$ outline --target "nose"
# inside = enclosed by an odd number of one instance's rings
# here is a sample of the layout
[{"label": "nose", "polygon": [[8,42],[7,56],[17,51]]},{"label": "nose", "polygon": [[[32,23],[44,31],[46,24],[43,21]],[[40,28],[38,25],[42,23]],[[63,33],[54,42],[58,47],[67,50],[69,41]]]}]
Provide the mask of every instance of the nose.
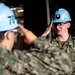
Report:
[{"label": "nose", "polygon": [[61,29],[59,28],[61,27],[59,23],[57,26],[56,24],[56,28],[59,29]]}]

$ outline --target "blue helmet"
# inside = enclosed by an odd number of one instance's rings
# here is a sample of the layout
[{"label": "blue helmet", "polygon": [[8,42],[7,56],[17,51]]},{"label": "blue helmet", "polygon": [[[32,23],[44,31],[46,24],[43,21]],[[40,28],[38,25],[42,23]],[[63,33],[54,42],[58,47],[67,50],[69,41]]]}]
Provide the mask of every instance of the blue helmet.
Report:
[{"label": "blue helmet", "polygon": [[3,3],[0,3],[0,33],[2,31],[6,31],[11,30],[18,27],[18,24],[13,11],[7,6]]},{"label": "blue helmet", "polygon": [[57,10],[56,11],[54,14],[52,19],[53,23],[65,22],[70,21],[71,21],[71,18],[69,13],[66,9],[62,8],[61,8]]}]

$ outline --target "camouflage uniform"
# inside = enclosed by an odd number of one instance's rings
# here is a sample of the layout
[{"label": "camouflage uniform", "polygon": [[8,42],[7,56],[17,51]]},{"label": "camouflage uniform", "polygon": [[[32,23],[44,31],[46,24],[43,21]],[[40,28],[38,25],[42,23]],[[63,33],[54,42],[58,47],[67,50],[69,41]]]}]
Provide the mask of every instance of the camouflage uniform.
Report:
[{"label": "camouflage uniform", "polygon": [[[54,39],[43,37],[45,36],[39,37],[39,38],[34,40],[32,44],[35,48],[37,48],[41,51],[45,52],[49,54],[50,50],[51,51],[57,50],[55,51],[60,50],[62,52],[66,52],[69,56],[71,59],[73,63],[73,71],[71,75],[75,75],[75,38],[70,35],[67,41],[62,45],[60,43],[57,38],[52,38]],[[63,61],[62,63],[64,63]],[[62,65],[62,64],[61,63],[61,65]]]},{"label": "camouflage uniform", "polygon": [[[72,69],[72,63],[68,55],[64,52],[58,51],[60,50],[55,50],[47,52],[49,49],[50,51],[50,48],[46,49],[47,48],[42,49],[44,48],[39,48],[43,50],[38,50],[38,48],[32,48],[31,50],[27,51],[23,50],[25,51],[13,50],[15,51],[11,52],[9,50],[8,51],[6,47],[2,47],[1,45],[0,50],[0,75],[71,75]],[[41,51],[44,50],[46,51]]]}]

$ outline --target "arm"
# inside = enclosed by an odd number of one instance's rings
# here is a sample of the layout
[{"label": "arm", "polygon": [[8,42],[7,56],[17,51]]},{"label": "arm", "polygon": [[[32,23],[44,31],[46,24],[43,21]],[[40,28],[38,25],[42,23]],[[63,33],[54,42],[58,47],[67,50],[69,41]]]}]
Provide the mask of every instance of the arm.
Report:
[{"label": "arm", "polygon": [[29,45],[31,45],[31,43],[38,37],[35,35],[29,30],[25,28],[21,25],[19,25],[20,30],[23,32],[24,36],[24,42]]},{"label": "arm", "polygon": [[[21,25],[19,25],[20,30],[23,32],[24,36],[24,42],[29,45],[33,45],[35,48],[39,48],[39,50],[47,50],[45,49],[49,47],[50,47],[50,43],[51,39],[49,40],[48,38],[41,36],[42,37],[38,37],[32,33],[33,32],[25,28]],[[41,49],[41,48],[42,48],[43,49]]]},{"label": "arm", "polygon": [[21,25],[19,25],[20,30],[23,32],[24,36],[24,42],[29,45],[31,45],[31,44],[35,47],[39,48],[43,48],[44,49],[46,44],[48,45],[45,47],[49,46],[49,42],[51,42],[46,38],[42,36],[40,37],[38,37],[35,35],[30,31],[25,28]]}]

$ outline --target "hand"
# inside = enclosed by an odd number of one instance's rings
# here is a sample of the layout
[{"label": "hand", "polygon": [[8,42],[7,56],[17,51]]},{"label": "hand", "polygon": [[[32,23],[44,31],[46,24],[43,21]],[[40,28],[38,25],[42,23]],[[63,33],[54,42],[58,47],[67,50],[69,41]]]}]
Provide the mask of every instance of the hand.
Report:
[{"label": "hand", "polygon": [[45,31],[42,35],[43,36],[47,36],[49,33],[52,27],[52,24],[54,23],[51,22],[48,27],[47,27]]},{"label": "hand", "polygon": [[29,45],[33,42],[32,41],[36,39],[37,37],[37,36],[33,34],[30,30],[28,30],[21,25],[19,25],[20,30],[23,32],[24,36],[24,42]]}]

